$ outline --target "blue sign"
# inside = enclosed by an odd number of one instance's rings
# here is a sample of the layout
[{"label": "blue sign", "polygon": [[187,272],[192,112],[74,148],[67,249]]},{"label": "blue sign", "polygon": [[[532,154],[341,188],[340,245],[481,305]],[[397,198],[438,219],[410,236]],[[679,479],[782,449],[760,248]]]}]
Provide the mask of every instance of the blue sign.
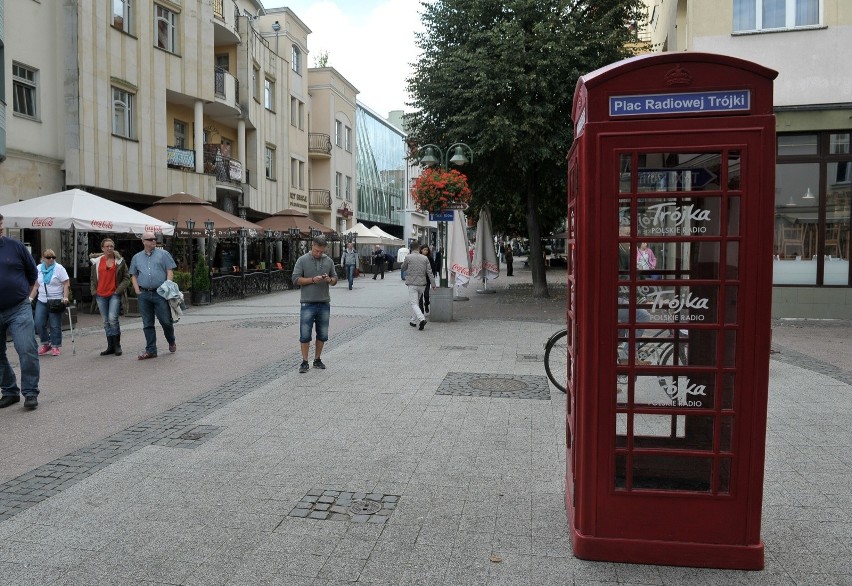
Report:
[{"label": "blue sign", "polygon": [[671,94],[656,94],[625,96],[610,96],[609,101],[609,115],[613,117],[651,115],[708,113],[746,112],[750,110],[750,90],[732,90],[728,91],[714,91]]},{"label": "blue sign", "polygon": [[439,212],[429,212],[429,221],[442,221],[446,222],[449,221],[453,221],[454,217],[454,210],[443,210]]}]

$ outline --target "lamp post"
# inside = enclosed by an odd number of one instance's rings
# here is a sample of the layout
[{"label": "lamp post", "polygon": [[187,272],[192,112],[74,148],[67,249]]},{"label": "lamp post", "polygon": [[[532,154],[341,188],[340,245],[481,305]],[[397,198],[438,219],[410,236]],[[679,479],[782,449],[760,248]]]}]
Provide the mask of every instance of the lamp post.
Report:
[{"label": "lamp post", "polygon": [[[434,144],[427,144],[418,149],[418,153],[423,153],[419,160],[420,165],[432,166],[439,165],[443,170],[448,170],[450,164],[458,166],[473,162],[473,152],[470,146],[464,143],[458,142],[452,144],[444,150]],[[439,220],[439,226],[443,264],[441,268],[440,287],[448,287],[447,236],[447,220]],[[455,153],[448,159],[451,151]]]},{"label": "lamp post", "polygon": [[190,274],[194,274],[193,251],[193,239],[192,232],[196,222],[192,219],[188,219],[185,221],[188,231],[190,232],[189,237],[189,270]]},{"label": "lamp post", "polygon": [[292,268],[294,264],[294,257],[296,253],[295,244],[300,236],[300,230],[296,227],[292,227],[288,229],[290,238],[288,258],[290,267]]},{"label": "lamp post", "polygon": [[213,279],[212,270],[213,258],[215,251],[215,244],[212,242],[215,235],[214,226],[214,221],[208,219],[204,222],[205,234],[207,241],[206,251],[207,253],[207,265],[210,282],[210,288],[211,304],[213,299]]}]

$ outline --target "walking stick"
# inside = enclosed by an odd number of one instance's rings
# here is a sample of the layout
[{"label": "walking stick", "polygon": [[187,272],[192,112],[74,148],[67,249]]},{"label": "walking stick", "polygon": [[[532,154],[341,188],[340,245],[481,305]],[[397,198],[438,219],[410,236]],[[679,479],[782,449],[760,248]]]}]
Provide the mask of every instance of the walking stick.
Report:
[{"label": "walking stick", "polygon": [[70,305],[68,304],[67,309],[69,321],[69,325],[72,341],[72,355],[76,356],[76,349],[74,331]]}]

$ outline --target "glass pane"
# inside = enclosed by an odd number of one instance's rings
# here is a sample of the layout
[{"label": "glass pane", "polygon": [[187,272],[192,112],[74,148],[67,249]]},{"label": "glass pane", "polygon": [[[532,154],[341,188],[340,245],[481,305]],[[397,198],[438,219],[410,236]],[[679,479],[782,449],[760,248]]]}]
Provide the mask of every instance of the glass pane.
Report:
[{"label": "glass pane", "polygon": [[713,197],[693,198],[659,198],[639,199],[637,206],[637,235],[653,237],[662,236],[686,236],[693,235],[700,236],[719,235],[721,231],[720,197]]},{"label": "glass pane", "polygon": [[730,493],[731,473],[731,459],[727,458],[720,458],[718,461],[717,490],[718,493],[726,494]]},{"label": "glass pane", "polygon": [[736,378],[734,374],[730,373],[726,373],[722,378],[722,410],[732,410],[733,408],[735,389],[735,382]]},{"label": "glass pane", "polygon": [[786,0],[762,0],[763,4],[762,18],[763,28],[781,28],[786,26]]},{"label": "glass pane", "polygon": [[736,367],[736,352],[737,354],[736,346],[737,332],[730,330],[723,333],[723,367]]},{"label": "glass pane", "polygon": [[636,376],[633,394],[633,398],[635,406],[642,406],[668,408],[679,408],[710,409],[714,407],[715,385],[715,375],[711,373],[694,373],[681,376],[662,373],[658,374],[643,374]]},{"label": "glass pane", "polygon": [[728,199],[728,208],[727,212],[728,216],[728,229],[727,236],[737,236],[740,232],[740,221],[741,199],[738,197],[732,197]]},{"label": "glass pane", "polygon": [[739,255],[740,243],[737,241],[727,242],[726,268],[725,277],[729,279],[737,279],[739,274],[738,270],[739,266]]},{"label": "glass pane", "polygon": [[797,163],[795,164],[779,164],[776,168],[776,190],[775,213],[774,269],[773,282],[777,284],[816,284],[816,253],[819,198],[819,163]]},{"label": "glass pane", "polygon": [[778,151],[778,156],[801,155],[817,155],[817,135],[812,134],[806,135],[780,135],[777,137]]},{"label": "glass pane", "polygon": [[720,433],[719,450],[723,452],[731,452],[733,448],[733,441],[734,419],[733,417],[721,417],[720,424]]},{"label": "glass pane", "polygon": [[755,30],[756,26],[756,21],[755,4],[754,0],[734,0],[733,9],[733,31]]},{"label": "glass pane", "polygon": [[619,189],[619,193],[627,193],[631,192],[631,181],[632,159],[632,154],[622,154],[620,157],[619,174],[620,172]]},{"label": "glass pane", "polygon": [[826,223],[824,237],[824,251],[825,255],[824,276],[824,285],[847,285],[849,276],[850,206],[852,199],[852,162],[827,163],[828,182],[826,200]]},{"label": "glass pane", "polygon": [[706,285],[699,286],[679,285],[670,285],[662,281],[657,281],[660,285],[641,285],[637,287],[633,296],[636,300],[636,322],[681,323],[716,323],[718,314],[718,287]]},{"label": "glass pane", "polygon": [[728,156],[728,190],[737,190],[741,189],[741,155],[739,151],[731,151]]},{"label": "glass pane", "polygon": [[733,324],[738,323],[738,287],[734,286],[727,286],[725,290],[724,322],[727,324]]},{"label": "glass pane", "polygon": [[829,141],[830,146],[829,151],[830,154],[850,154],[850,133],[842,133],[840,134],[830,134]]},{"label": "glass pane", "polygon": [[815,25],[819,24],[819,4],[818,0],[796,0],[796,7],[795,26],[802,26]]},{"label": "glass pane", "polygon": [[633,464],[631,472],[633,489],[656,489],[661,490],[709,492],[712,458],[698,458],[670,455],[660,455],[636,454],[633,458]]},{"label": "glass pane", "polygon": [[[653,251],[656,263],[655,268],[637,274],[638,279],[660,281],[674,279],[720,279],[720,242],[703,241],[699,242],[663,242],[651,242],[648,247]],[[629,248],[623,253],[628,255],[637,253],[635,248]],[[622,272],[625,281],[628,277],[627,266]],[[629,262],[629,255],[627,260],[622,259],[622,267]],[[730,266],[728,272],[730,278]]]},{"label": "glass pane", "polygon": [[719,190],[719,186],[721,166],[721,153],[643,153],[639,155],[638,182],[638,192],[673,192]]}]

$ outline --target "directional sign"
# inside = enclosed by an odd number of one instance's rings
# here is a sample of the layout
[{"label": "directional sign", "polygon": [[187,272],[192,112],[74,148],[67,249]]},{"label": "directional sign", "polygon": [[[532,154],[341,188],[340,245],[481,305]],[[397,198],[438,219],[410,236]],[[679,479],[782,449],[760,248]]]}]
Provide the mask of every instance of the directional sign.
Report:
[{"label": "directional sign", "polygon": [[646,190],[650,189],[664,191],[693,190],[702,188],[718,179],[717,174],[706,168],[687,168],[683,169],[671,168],[640,168],[638,174],[638,185],[640,190]]},{"label": "directional sign", "polygon": [[460,210],[465,211],[468,207],[467,203],[448,203],[445,209],[448,210]]},{"label": "directional sign", "polygon": [[445,222],[454,220],[454,214],[453,210],[444,210],[437,212],[430,212],[429,217],[430,221],[443,221]]}]

